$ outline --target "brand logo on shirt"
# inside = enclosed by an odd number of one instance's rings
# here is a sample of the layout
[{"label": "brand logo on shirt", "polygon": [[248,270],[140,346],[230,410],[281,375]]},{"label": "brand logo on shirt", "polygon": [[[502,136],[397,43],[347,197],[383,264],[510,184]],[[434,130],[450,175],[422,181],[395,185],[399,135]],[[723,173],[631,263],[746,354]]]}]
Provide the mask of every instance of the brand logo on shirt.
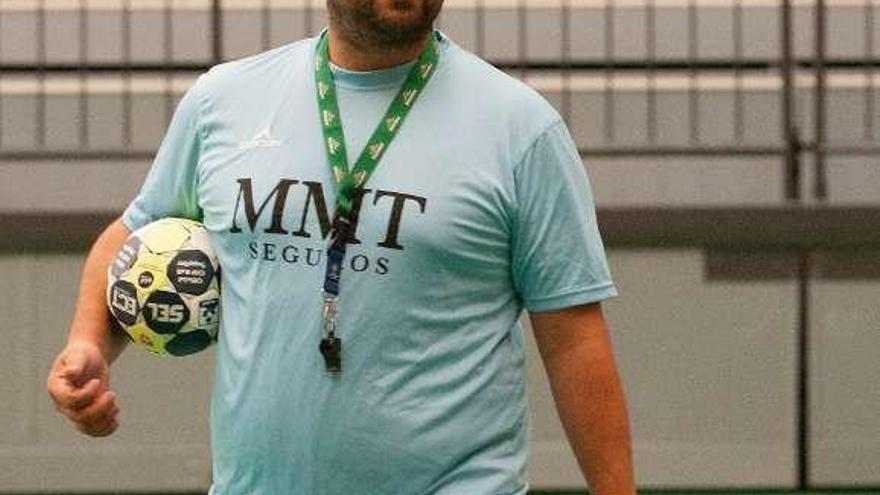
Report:
[{"label": "brand logo on shirt", "polygon": [[[261,202],[256,200],[253,187],[254,179],[248,178],[237,178],[238,191],[233,212],[230,233],[242,233],[244,226],[252,232],[260,230],[257,226],[261,216],[267,212],[271,223],[261,231],[268,234],[290,235],[294,237],[310,238],[318,232],[309,232],[310,214],[317,217],[321,238],[326,238],[330,230],[331,222],[322,184],[318,182],[282,178]],[[417,213],[424,214],[428,200],[424,197],[394,191],[363,189],[355,189],[352,200],[353,226],[348,240],[348,244],[359,244],[357,222],[364,204],[364,199],[372,195],[372,201],[366,201],[369,207],[376,206],[381,202],[392,201],[384,240],[377,243],[377,247],[395,250],[405,250],[399,239],[399,234],[404,211],[411,211],[413,206],[417,207]],[[305,199],[292,213],[291,217],[285,217],[285,211],[290,213],[289,204],[290,190],[295,187],[305,188]],[[291,231],[291,220],[297,228]],[[247,222],[242,224],[241,217]]]},{"label": "brand logo on shirt", "polygon": [[[259,179],[237,178],[237,191],[229,234],[257,233],[270,234],[291,238],[314,238],[327,239],[332,223],[322,184],[318,182],[286,178],[281,178],[265,196],[259,197],[255,194],[254,185]],[[362,210],[390,203],[390,210],[384,232],[380,232],[381,240],[375,244],[378,248],[395,251],[402,251],[406,248],[399,237],[404,219],[416,214],[425,214],[427,198],[396,191],[363,189],[357,188],[353,192],[352,202],[353,224],[346,243],[352,245],[362,244],[358,230],[358,223]],[[248,245],[248,257],[265,261],[303,262],[310,266],[319,266],[324,249],[274,242],[259,242],[255,240]],[[374,270],[378,274],[389,273],[390,260],[385,257],[374,258],[354,252],[348,261],[354,271]],[[292,197],[305,197],[297,205],[289,201]],[[299,189],[306,194],[290,194],[294,189]]]},{"label": "brand logo on shirt", "polygon": [[239,148],[241,150],[246,150],[256,148],[275,148],[280,147],[281,141],[273,136],[271,131],[271,127],[267,126],[267,127],[258,132],[251,140],[240,143]]}]

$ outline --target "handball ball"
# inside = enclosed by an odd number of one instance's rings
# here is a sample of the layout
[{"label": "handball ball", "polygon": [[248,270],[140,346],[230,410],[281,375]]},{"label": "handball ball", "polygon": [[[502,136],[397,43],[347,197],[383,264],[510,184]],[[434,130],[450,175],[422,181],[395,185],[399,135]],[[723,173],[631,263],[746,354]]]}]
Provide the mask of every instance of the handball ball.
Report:
[{"label": "handball ball", "polygon": [[112,314],[134,343],[155,354],[177,356],[192,354],[207,348],[217,338],[220,322],[219,266],[206,230],[199,222],[178,218],[167,218],[153,222],[133,232],[122,246],[108,268],[107,303]]}]

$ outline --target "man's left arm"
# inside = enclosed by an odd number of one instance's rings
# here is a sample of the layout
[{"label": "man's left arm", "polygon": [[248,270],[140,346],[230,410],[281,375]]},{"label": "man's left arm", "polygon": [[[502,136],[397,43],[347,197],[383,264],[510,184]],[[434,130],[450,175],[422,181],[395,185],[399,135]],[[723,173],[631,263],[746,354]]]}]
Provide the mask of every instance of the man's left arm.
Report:
[{"label": "man's left arm", "polygon": [[531,313],[530,317],[538,346],[548,376],[558,413],[582,471],[587,480],[593,495],[634,495],[635,491],[630,436],[624,395],[615,362],[606,325],[599,302],[557,310]]}]

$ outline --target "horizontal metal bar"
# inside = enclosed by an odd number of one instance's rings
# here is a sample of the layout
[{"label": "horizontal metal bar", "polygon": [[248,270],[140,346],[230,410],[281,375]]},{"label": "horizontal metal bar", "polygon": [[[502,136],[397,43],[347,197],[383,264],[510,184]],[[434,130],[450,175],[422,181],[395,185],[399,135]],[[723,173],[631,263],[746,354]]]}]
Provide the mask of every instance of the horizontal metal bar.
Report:
[{"label": "horizontal metal bar", "polygon": [[720,146],[716,147],[708,146],[645,146],[580,148],[579,152],[582,157],[615,157],[644,156],[665,156],[669,155],[690,156],[772,156],[784,154],[785,148],[781,146]]},{"label": "horizontal metal bar", "polygon": [[[799,256],[790,252],[766,252],[756,256],[754,252],[741,252],[726,250],[707,250],[704,257],[705,275],[708,280],[718,282],[745,282],[795,280],[799,275]],[[811,256],[811,278],[820,280],[873,281],[880,280],[880,248],[870,249],[840,251],[824,250],[814,251]]]},{"label": "horizontal metal bar", "polygon": [[[610,156],[649,156],[672,155],[703,156],[734,155],[761,156],[780,154],[784,150],[780,147],[746,147],[742,148],[674,147],[624,147],[620,148],[592,148],[579,150],[582,157]],[[0,161],[12,162],[58,160],[63,161],[128,160],[150,160],[154,155],[154,151],[142,150],[133,151],[113,150],[48,150],[36,151],[0,151]],[[877,151],[867,150],[862,152],[868,154]],[[856,151],[849,148],[849,152],[853,153]]]},{"label": "horizontal metal bar", "polygon": [[[880,155],[880,145],[874,144],[870,145],[863,145],[843,146],[825,145],[823,150],[826,155],[830,157],[833,155],[858,155],[875,156]],[[813,149],[811,145],[808,149]]]},{"label": "horizontal metal bar", "polygon": [[42,65],[11,63],[0,64],[0,74],[19,75],[32,75],[39,72],[50,74],[59,73],[65,74],[86,72],[98,74],[106,73],[113,74],[129,72],[136,73],[160,73],[205,72],[213,66],[207,62],[174,62],[165,63],[133,63],[128,65],[117,63],[49,63]]},{"label": "horizontal metal bar", "polygon": [[[631,146],[584,148],[579,149],[580,155],[585,158],[594,157],[693,156],[781,156],[786,150],[781,146],[753,146],[746,145],[742,146]],[[0,162],[56,161],[88,161],[105,160],[128,161],[151,161],[155,153],[155,150],[71,150],[46,150],[0,151]],[[857,146],[828,146],[825,150],[829,156],[838,155],[875,156],[880,154],[880,145]],[[812,147],[805,145],[804,150],[809,151]]]},{"label": "horizontal metal bar", "polygon": [[[648,69],[662,71],[720,71],[777,69],[781,62],[777,59],[716,59],[712,60],[702,59],[695,60],[659,59],[648,60],[642,57],[636,59],[626,60],[574,60],[564,65],[555,59],[544,61],[491,61],[496,67],[506,70],[572,70],[595,71],[613,70],[622,71],[643,71]],[[830,69],[844,69],[861,70],[880,67],[880,59],[845,58],[825,59],[825,66]],[[793,62],[797,68],[810,69],[814,66],[815,60],[811,58],[800,58]]]},{"label": "horizontal metal bar", "polygon": [[[663,146],[637,147],[608,147],[584,148],[579,150],[582,157],[666,156],[671,155],[696,156],[767,156],[780,155],[784,150],[781,146],[775,147],[770,146],[766,147],[745,146],[741,147],[709,147]],[[0,151],[0,161],[17,162],[58,160],[59,161],[85,161],[106,160],[129,161],[136,160],[147,161],[152,160],[155,151],[147,150],[72,150],[44,150]]]},{"label": "horizontal metal bar", "polygon": [[[605,61],[585,60],[572,60],[564,63],[556,59],[543,61],[515,61],[489,60],[490,63],[503,70],[523,70],[640,71],[651,69],[657,71],[701,71],[768,70],[778,68],[779,61],[775,59],[747,59],[738,61],[729,59],[687,61],[671,59],[654,61],[649,63],[642,59]],[[100,73],[107,72],[112,73],[130,71],[135,73],[148,72],[204,72],[214,65],[207,61],[201,62],[191,62],[129,63],[48,63],[41,65],[36,64],[6,63],[0,64],[0,74],[31,74],[35,72],[53,73],[86,72]],[[841,69],[864,70],[868,68],[880,68],[880,59],[860,59],[840,58],[825,60],[825,66],[829,69]],[[803,58],[794,62],[798,68],[809,69],[815,65],[815,59]]]},{"label": "horizontal metal bar", "polygon": [[96,161],[100,160],[117,161],[152,161],[156,151],[142,150],[127,151],[123,150],[34,150],[32,151],[0,151],[0,166],[4,162],[62,161]]},{"label": "horizontal metal bar", "polygon": [[[604,242],[611,248],[691,248],[735,251],[784,251],[806,249],[876,249],[880,242],[880,230],[871,227],[880,225],[880,207],[864,207],[780,206],[776,207],[662,208],[599,208],[598,219]],[[88,212],[0,212],[0,231],[15,234],[0,236],[0,252],[67,251],[84,251],[103,228],[120,214],[114,211],[92,211]]]},{"label": "horizontal metal bar", "polygon": [[743,251],[756,250],[845,249],[876,249],[880,244],[880,230],[871,227],[880,224],[880,207],[847,207],[792,205],[775,207],[649,208],[600,208],[598,213],[600,229],[607,244],[614,247],[698,247],[711,249]]},{"label": "horizontal metal bar", "polygon": [[[785,154],[786,149],[782,146],[756,146],[745,145],[741,146],[647,146],[643,147],[635,146],[584,148],[578,149],[582,157],[592,157],[663,156],[668,155],[677,156],[773,156]],[[849,156],[873,156],[880,155],[880,144],[868,144],[864,145],[827,145],[822,148],[828,156],[840,155]],[[811,152],[815,147],[811,144],[803,144],[800,149],[806,152]]]}]

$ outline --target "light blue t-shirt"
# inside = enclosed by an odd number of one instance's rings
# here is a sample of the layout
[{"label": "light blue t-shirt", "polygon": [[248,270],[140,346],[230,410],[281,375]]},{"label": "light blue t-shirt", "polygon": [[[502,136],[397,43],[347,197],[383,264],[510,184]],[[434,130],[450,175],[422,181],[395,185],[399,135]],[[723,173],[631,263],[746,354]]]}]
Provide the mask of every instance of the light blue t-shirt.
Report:
[{"label": "light blue t-shirt", "polygon": [[[315,37],[214,68],[200,78],[182,99],[143,188],[122,217],[131,230],[161,217],[178,216],[202,220],[210,231],[222,268],[222,317],[211,411],[214,495],[493,495],[525,493],[527,415],[522,328],[518,319],[523,309],[545,311],[602,300],[615,294],[597,227],[589,184],[576,148],[558,114],[538,94],[440,35],[440,61],[436,72],[354,206],[360,210],[355,243],[349,246],[341,282],[339,334],[343,342],[343,373],[327,375],[319,351],[325,241],[335,197],[321,136],[314,82]],[[334,68],[351,164],[409,71],[409,64],[381,71],[355,72]]]}]

